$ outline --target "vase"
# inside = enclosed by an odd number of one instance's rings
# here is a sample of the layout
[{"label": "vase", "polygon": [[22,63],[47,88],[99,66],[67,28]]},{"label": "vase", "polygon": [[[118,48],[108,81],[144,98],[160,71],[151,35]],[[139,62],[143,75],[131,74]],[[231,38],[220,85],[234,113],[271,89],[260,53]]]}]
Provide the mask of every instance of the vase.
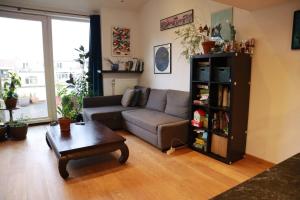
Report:
[{"label": "vase", "polygon": [[204,41],[206,42],[202,42],[202,46],[203,48],[204,54],[207,54],[211,52],[211,49],[215,47],[215,41]]},{"label": "vase", "polygon": [[112,64],[111,67],[112,71],[118,71],[119,69],[119,64]]}]

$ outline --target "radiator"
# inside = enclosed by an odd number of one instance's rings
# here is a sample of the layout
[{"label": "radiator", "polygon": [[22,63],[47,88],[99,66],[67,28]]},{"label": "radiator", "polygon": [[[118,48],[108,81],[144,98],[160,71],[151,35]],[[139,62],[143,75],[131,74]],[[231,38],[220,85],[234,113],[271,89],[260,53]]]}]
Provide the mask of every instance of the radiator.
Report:
[{"label": "radiator", "polygon": [[115,78],[104,78],[103,81],[104,96],[117,95],[123,94],[127,88],[133,88],[134,86],[138,84],[138,79],[136,78],[129,79]]}]

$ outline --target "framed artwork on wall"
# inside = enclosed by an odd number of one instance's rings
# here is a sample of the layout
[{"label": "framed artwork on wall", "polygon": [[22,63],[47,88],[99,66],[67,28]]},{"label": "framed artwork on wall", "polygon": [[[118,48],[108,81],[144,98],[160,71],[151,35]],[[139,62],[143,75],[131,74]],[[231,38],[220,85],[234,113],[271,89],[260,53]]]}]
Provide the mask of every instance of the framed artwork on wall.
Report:
[{"label": "framed artwork on wall", "polygon": [[171,61],[172,59],[171,54],[172,52],[171,47],[172,47],[171,43],[167,43],[169,44],[165,44],[154,46],[154,74],[171,74],[171,66],[172,62]]},{"label": "framed artwork on wall", "polygon": [[294,15],[293,28],[292,40],[292,44],[291,48],[294,49],[300,49],[300,10],[296,11],[295,11]]},{"label": "framed artwork on wall", "polygon": [[131,29],[122,27],[121,27],[116,26],[112,27],[112,56],[130,56],[131,51],[130,36],[130,30]]},{"label": "framed artwork on wall", "polygon": [[211,14],[211,27],[213,28],[212,33],[212,37],[219,38],[230,41],[231,39],[231,33],[230,24],[233,24],[233,8],[229,8],[229,9],[222,10]]},{"label": "framed artwork on wall", "polygon": [[162,31],[184,25],[189,24],[194,22],[194,13],[193,9],[186,11],[161,20],[160,21],[160,30]]}]

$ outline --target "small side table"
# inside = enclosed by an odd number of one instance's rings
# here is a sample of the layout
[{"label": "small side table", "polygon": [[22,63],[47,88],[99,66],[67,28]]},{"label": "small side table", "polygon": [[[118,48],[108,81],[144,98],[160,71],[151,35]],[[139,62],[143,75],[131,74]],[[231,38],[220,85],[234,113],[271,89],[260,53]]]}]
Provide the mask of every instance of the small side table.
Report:
[{"label": "small side table", "polygon": [[13,122],[13,111],[19,109],[17,106],[16,108],[10,109],[4,108],[0,108],[0,110],[5,110],[9,111],[9,118],[10,116],[9,122]]}]

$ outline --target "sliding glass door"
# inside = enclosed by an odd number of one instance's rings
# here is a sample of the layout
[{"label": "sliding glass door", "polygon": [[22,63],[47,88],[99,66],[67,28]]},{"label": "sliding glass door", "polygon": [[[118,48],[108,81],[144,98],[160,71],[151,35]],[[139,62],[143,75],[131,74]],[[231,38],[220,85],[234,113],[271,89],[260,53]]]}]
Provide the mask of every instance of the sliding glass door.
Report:
[{"label": "sliding glass door", "polygon": [[[36,121],[46,120],[50,118],[49,114],[47,92],[45,69],[45,63],[43,29],[43,24],[44,18],[36,16],[22,15],[17,15],[6,13],[5,15],[0,17],[0,25],[1,29],[0,34],[0,61],[1,87],[3,87],[5,81],[8,80],[8,72],[13,72],[18,74],[21,78],[21,87],[17,89],[17,94],[19,95],[18,104],[19,109],[14,111],[14,118],[16,119],[25,118]],[[8,111],[5,114],[6,121],[8,118]]]},{"label": "sliding glass door", "polygon": [[[29,118],[31,122],[39,122],[48,121],[56,119],[56,86],[61,85],[65,85],[70,73],[76,76],[79,71],[79,64],[73,61],[77,56],[74,49],[79,47],[79,45],[84,45],[88,50],[89,30],[89,21],[81,21],[52,19],[52,17],[46,16],[23,14],[7,12],[0,12],[0,25],[1,29],[0,34],[0,90],[3,89],[3,84],[8,78],[8,72],[16,72],[21,78],[21,87],[17,89],[19,98],[17,107],[20,109],[14,111],[14,119],[25,118]],[[0,117],[4,115],[6,121],[8,118],[8,112],[0,113]],[[4,107],[3,100],[0,105]]]},{"label": "sliding glass door", "polygon": [[[53,53],[54,67],[55,81],[55,85],[56,95],[58,90],[67,86],[71,76],[75,80],[83,73],[87,72],[87,62],[84,66],[77,62],[75,60],[79,58],[79,52],[75,50],[80,48],[82,45],[87,52],[89,48],[89,21],[85,20],[77,21],[61,18],[51,19],[52,29]],[[59,102],[58,97],[56,97],[56,102]],[[82,67],[85,66],[85,68]]]}]

